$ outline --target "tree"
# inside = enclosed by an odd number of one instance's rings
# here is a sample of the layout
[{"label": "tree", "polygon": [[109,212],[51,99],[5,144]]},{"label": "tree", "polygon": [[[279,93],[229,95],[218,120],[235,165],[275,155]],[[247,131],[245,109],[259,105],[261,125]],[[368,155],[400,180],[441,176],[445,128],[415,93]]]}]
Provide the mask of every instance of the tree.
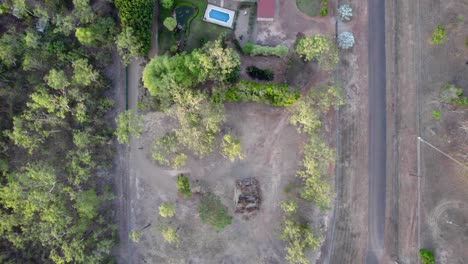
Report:
[{"label": "tree", "polygon": [[7,33],[2,34],[0,38],[0,62],[4,64],[4,65],[8,67],[15,66],[18,60],[18,56],[23,52],[23,44],[22,39],[18,37],[16,32],[14,29],[10,29]]},{"label": "tree", "polygon": [[188,179],[184,174],[180,174],[177,178],[177,188],[182,195],[187,199],[188,199],[192,196],[191,195],[190,183]]},{"label": "tree", "polygon": [[421,260],[423,264],[433,264],[435,263],[435,259],[433,254],[430,250],[426,249],[420,249],[419,253]]},{"label": "tree", "polygon": [[89,189],[89,190],[78,193],[76,199],[75,207],[78,213],[81,218],[92,219],[96,217],[98,215],[97,208],[100,203],[99,197],[98,197],[96,193],[93,189]]},{"label": "tree", "polygon": [[289,215],[293,214],[297,211],[298,207],[297,203],[295,199],[291,199],[290,201],[282,201],[280,205],[280,206],[285,213]]},{"label": "tree", "polygon": [[70,15],[68,15],[56,14],[54,21],[55,26],[54,33],[61,33],[68,37],[72,30],[74,30],[75,26],[75,20],[74,16]]},{"label": "tree", "polygon": [[286,259],[289,263],[294,264],[308,264],[309,262],[305,256],[305,252],[309,250],[314,249],[320,246],[320,242],[321,238],[314,235],[307,224],[302,224],[296,221],[289,219],[285,219],[283,224],[283,228],[282,232],[280,236],[281,240],[286,241]]},{"label": "tree", "polygon": [[128,65],[131,59],[139,56],[142,48],[142,44],[137,41],[139,40],[135,37],[133,28],[129,27],[125,27],[120,34],[116,37],[116,43],[117,49],[121,57],[123,65]]},{"label": "tree", "polygon": [[348,49],[353,47],[355,42],[354,37],[354,35],[350,32],[343,32],[338,35],[338,46],[343,49]]},{"label": "tree", "polygon": [[240,144],[240,140],[236,137],[234,137],[230,135],[224,135],[222,144],[221,145],[222,150],[221,152],[223,156],[233,162],[237,159],[243,159],[242,149]]},{"label": "tree", "polygon": [[163,24],[169,31],[173,31],[177,26],[177,22],[175,18],[171,17],[167,17],[163,22]]},{"label": "tree", "polygon": [[143,121],[140,115],[134,114],[132,110],[127,110],[122,113],[116,118],[117,128],[115,133],[118,141],[122,144],[128,144],[130,137],[134,137],[138,138],[141,134],[143,129]]},{"label": "tree", "polygon": [[89,86],[92,82],[96,82],[98,81],[99,73],[95,70],[93,69],[92,65],[90,65],[87,59],[77,59],[79,60],[75,60],[72,64],[73,68],[73,73],[72,80],[75,84],[83,86]]},{"label": "tree", "polygon": [[74,9],[73,10],[73,14],[80,22],[81,23],[85,24],[93,22],[96,16],[89,3],[89,0],[73,0]]},{"label": "tree", "polygon": [[351,6],[347,4],[343,4],[341,5],[340,5],[337,11],[338,11],[338,15],[341,21],[348,22],[352,20],[353,14]]},{"label": "tree", "polygon": [[111,41],[115,34],[115,24],[114,20],[110,17],[100,18],[94,23],[87,27],[78,27],[76,30],[75,35],[80,43],[84,45],[92,47],[96,47],[105,46]]},{"label": "tree", "polygon": [[56,90],[62,90],[66,88],[70,85],[68,78],[63,70],[61,70],[51,69],[48,74],[44,78],[45,81],[47,81],[48,86]]},{"label": "tree", "polygon": [[338,55],[338,51],[336,47],[333,42],[329,39],[323,36],[318,35],[313,37],[303,37],[299,39],[295,48],[296,53],[302,58],[306,61],[310,61],[314,60],[318,62],[321,67],[325,70],[331,70],[335,68],[339,60]]},{"label": "tree", "polygon": [[174,3],[174,0],[161,0],[161,6],[166,9],[171,9]]},{"label": "tree", "polygon": [[162,203],[159,207],[159,212],[160,216],[164,217],[165,218],[170,218],[174,216],[175,215],[175,211],[174,206],[172,203]]},{"label": "tree", "polygon": [[444,43],[447,39],[447,37],[446,30],[444,26],[439,24],[439,25],[436,26],[433,32],[431,39],[431,44],[436,45],[440,45]]},{"label": "tree", "polygon": [[217,231],[222,231],[226,226],[231,224],[232,220],[232,216],[229,216],[224,206],[218,197],[212,193],[209,193],[202,197],[198,210],[201,221],[209,225]]}]

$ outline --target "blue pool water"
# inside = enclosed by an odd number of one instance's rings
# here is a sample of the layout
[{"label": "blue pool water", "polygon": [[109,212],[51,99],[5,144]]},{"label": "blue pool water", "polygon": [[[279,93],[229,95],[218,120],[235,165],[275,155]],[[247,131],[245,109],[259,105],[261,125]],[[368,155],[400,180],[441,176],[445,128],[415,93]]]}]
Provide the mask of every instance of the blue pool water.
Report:
[{"label": "blue pool water", "polygon": [[221,21],[226,23],[229,20],[230,16],[229,14],[218,10],[212,9],[209,13],[209,17],[213,19]]}]

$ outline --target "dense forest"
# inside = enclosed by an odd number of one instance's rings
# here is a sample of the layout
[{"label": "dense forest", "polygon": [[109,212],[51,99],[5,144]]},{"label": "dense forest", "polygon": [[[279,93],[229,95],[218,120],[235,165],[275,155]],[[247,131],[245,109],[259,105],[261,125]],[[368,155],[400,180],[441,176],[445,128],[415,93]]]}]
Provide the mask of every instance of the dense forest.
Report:
[{"label": "dense forest", "polygon": [[[114,117],[110,111],[113,107],[111,84],[105,73],[118,69],[117,50],[125,62],[149,48],[149,43],[139,43],[131,33],[134,29],[127,27],[120,31],[118,12],[111,1],[97,0],[7,0],[0,3],[0,263],[107,263],[113,261],[110,254],[116,242],[116,227],[113,223],[113,196],[111,171],[114,141]],[[150,5],[155,2],[144,0],[131,3]]]}]

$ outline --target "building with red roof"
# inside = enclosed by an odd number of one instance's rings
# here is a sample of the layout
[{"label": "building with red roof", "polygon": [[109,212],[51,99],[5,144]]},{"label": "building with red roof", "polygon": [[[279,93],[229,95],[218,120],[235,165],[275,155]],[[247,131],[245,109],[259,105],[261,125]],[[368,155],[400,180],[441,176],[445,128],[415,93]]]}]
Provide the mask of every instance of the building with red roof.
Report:
[{"label": "building with red roof", "polygon": [[[257,20],[260,21],[272,21],[274,20],[275,12],[275,1],[277,0],[258,0],[257,9]],[[287,0],[290,1],[292,0]]]}]

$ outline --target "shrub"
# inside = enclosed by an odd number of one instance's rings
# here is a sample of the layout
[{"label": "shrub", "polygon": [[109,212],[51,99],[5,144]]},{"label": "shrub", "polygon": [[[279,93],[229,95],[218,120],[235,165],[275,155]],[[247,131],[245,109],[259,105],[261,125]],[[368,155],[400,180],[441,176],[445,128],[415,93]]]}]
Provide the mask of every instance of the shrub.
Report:
[{"label": "shrub", "polygon": [[191,193],[190,184],[188,179],[184,174],[180,174],[177,179],[177,188],[182,195],[187,199],[188,199],[191,197]]},{"label": "shrub", "polygon": [[347,22],[351,20],[353,15],[352,10],[352,8],[347,4],[343,4],[342,6],[341,4],[337,11],[338,12],[338,16],[342,22]]},{"label": "shrub", "polygon": [[452,84],[446,83],[443,87],[441,93],[441,100],[445,103],[461,106],[465,106],[468,105],[468,97],[464,96],[463,93],[463,89],[459,88]]},{"label": "shrub", "polygon": [[343,32],[338,35],[338,46],[343,49],[348,49],[353,47],[355,42],[354,35],[350,32]]},{"label": "shrub", "polygon": [[274,74],[272,70],[266,69],[261,69],[254,66],[250,66],[248,67],[247,68],[247,74],[251,77],[258,80],[267,81],[272,81],[274,78]]},{"label": "shrub", "polygon": [[441,25],[437,25],[433,32],[431,40],[431,43],[434,45],[440,45],[444,43],[447,39],[446,31],[445,27]]},{"label": "shrub", "polygon": [[129,233],[129,237],[132,242],[137,243],[140,241],[141,234],[141,230],[133,230]]},{"label": "shrub", "polygon": [[441,119],[441,115],[442,115],[441,111],[437,110],[433,110],[432,112],[432,116],[436,121],[437,119],[437,121]]},{"label": "shrub", "polygon": [[164,240],[170,244],[177,244],[179,241],[179,237],[177,234],[175,229],[171,227],[163,227],[161,231],[163,236]]},{"label": "shrub", "polygon": [[249,42],[242,49],[244,54],[252,56],[272,56],[283,57],[287,55],[288,53],[288,49],[287,47],[282,45],[278,45],[274,47],[255,45],[254,44]]},{"label": "shrub", "polygon": [[177,26],[177,22],[175,18],[171,17],[167,17],[163,22],[163,24],[169,31],[173,31]]},{"label": "shrub", "polygon": [[327,0],[322,0],[321,3],[321,8],[320,15],[323,17],[327,15],[328,13],[328,4]]},{"label": "shrub", "polygon": [[430,250],[424,249],[420,249],[419,253],[421,260],[423,264],[433,264],[435,263],[435,259],[432,252]]},{"label": "shrub", "polygon": [[237,84],[233,87],[232,87],[227,91],[225,96],[227,101],[234,102],[248,102],[250,101],[260,103],[266,103],[270,104],[274,106],[289,106],[296,102],[300,96],[299,92],[285,84],[267,83],[260,83],[244,80],[242,80]]},{"label": "shrub", "polygon": [[174,216],[175,215],[175,211],[174,206],[172,203],[162,203],[159,207],[159,212],[160,216],[164,217],[165,218],[170,218]]},{"label": "shrub", "polygon": [[232,217],[228,215],[227,211],[217,196],[211,193],[209,193],[203,197],[202,196],[201,202],[198,209],[199,215],[202,222],[209,225],[214,228],[218,232],[223,230],[226,226],[231,224],[232,220]]}]

